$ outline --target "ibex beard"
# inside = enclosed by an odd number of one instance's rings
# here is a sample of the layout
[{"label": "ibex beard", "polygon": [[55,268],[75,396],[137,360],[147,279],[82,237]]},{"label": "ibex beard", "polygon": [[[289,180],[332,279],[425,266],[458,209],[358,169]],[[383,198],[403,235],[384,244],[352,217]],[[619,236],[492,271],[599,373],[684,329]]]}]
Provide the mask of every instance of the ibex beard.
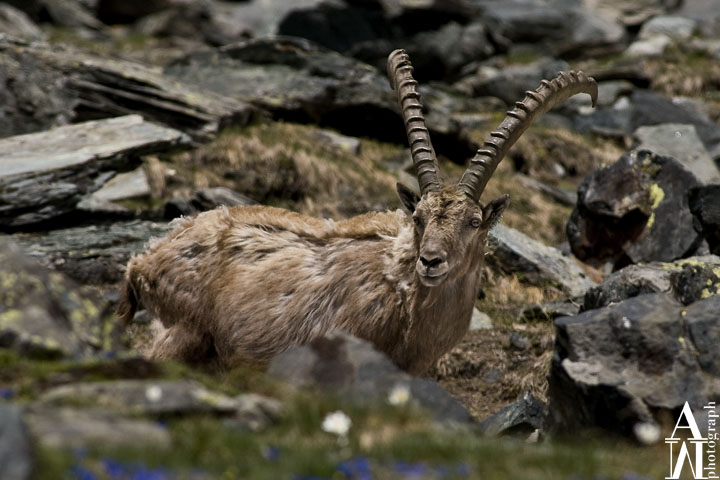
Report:
[{"label": "ibex beard", "polygon": [[398,49],[389,56],[388,71],[393,88],[397,91],[421,191],[420,195],[398,183],[398,194],[404,209],[393,212],[370,213],[342,221],[323,220],[264,206],[221,208],[177,221],[174,229],[166,238],[153,241],[146,252],[131,259],[127,267],[125,289],[118,313],[129,322],[140,304],[165,327],[156,337],[150,353],[153,358],[174,358],[189,362],[212,362],[224,367],[266,364],[274,355],[293,346],[303,344],[340,329],[371,342],[399,366],[412,373],[423,373],[464,336],[469,325],[482,274],[487,234],[509,203],[506,195],[483,206],[478,199],[499,162],[535,116],[575,93],[586,92],[595,100],[598,91],[595,82],[580,72],[561,73],[556,79],[527,94],[479,150],[458,185],[443,185],[439,179],[437,160],[426,129],[409,59],[404,51]]}]

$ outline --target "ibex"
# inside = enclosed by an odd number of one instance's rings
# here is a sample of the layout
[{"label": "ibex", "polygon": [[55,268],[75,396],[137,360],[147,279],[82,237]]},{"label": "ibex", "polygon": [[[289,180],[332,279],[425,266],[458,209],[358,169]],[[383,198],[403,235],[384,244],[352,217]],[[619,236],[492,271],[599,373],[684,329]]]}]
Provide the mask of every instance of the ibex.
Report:
[{"label": "ibex", "polygon": [[503,156],[536,117],[576,93],[589,93],[594,105],[597,95],[596,81],[580,72],[561,73],[525,96],[490,135],[456,185],[443,185],[438,175],[438,164],[425,123],[412,65],[403,49],[389,55],[388,70],[391,86],[397,92],[420,189],[420,196],[399,182],[396,188],[404,210],[366,214],[340,221],[323,220],[268,206],[221,208],[178,220],[174,229],[166,238],[151,242],[147,252],[131,259],[127,267],[124,295],[118,312],[127,322],[141,303],[153,317],[160,319],[166,330],[156,338],[150,354],[157,358],[173,357],[188,361],[214,360],[224,367],[246,364],[262,365],[279,352],[340,329],[372,342],[399,366],[412,373],[422,373],[466,334],[481,280],[487,234],[508,204],[507,194],[483,206],[478,199]]}]

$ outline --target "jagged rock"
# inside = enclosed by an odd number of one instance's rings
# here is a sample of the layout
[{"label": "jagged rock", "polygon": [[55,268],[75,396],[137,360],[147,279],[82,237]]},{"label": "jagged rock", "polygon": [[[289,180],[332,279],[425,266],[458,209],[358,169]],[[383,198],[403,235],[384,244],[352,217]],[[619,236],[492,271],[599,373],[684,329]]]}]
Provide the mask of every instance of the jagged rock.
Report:
[{"label": "jagged rock", "polygon": [[26,356],[44,358],[90,357],[121,349],[120,334],[107,302],[100,300],[94,293],[79,288],[60,273],[47,269],[24,255],[18,246],[6,238],[0,237],[0,334],[0,348],[8,348]]},{"label": "jagged rock", "polygon": [[0,402],[0,471],[4,480],[27,480],[31,478],[33,463],[31,447],[25,423],[22,418],[21,410],[16,406]]},{"label": "jagged rock", "polygon": [[589,310],[603,307],[639,295],[653,293],[665,293],[684,304],[689,304],[701,299],[718,293],[720,286],[720,257],[714,256],[693,257],[670,263],[655,262],[641,265],[629,265],[611,274],[600,284],[588,290],[583,300],[583,310]]},{"label": "jagged rock", "polygon": [[717,327],[717,313],[720,309],[720,294],[684,307],[664,294],[646,294],[604,308],[588,311],[573,317],[564,317],[556,320],[556,342],[549,380],[549,405],[548,425],[551,430],[568,433],[587,427],[600,428],[631,436],[637,424],[657,425],[664,418],[675,418],[674,414],[687,402],[697,409],[720,396],[720,365],[715,347],[720,341],[720,331]]},{"label": "jagged rock", "polygon": [[469,331],[489,329],[493,327],[492,319],[485,313],[481,311],[474,307],[470,323]]},{"label": "jagged rock", "polygon": [[720,255],[720,185],[710,185],[706,186],[691,188],[688,195],[690,209],[699,224],[699,229],[704,237],[707,241],[711,252]]},{"label": "jagged rock", "polygon": [[638,144],[636,150],[648,150],[660,155],[671,157],[678,161],[693,174],[699,183],[706,184],[720,182],[720,171],[710,156],[697,134],[694,126],[671,123],[652,126],[639,127],[633,134]]},{"label": "jagged rock", "polygon": [[224,187],[207,188],[200,189],[195,192],[189,201],[182,199],[174,199],[166,204],[164,212],[164,218],[170,219],[182,216],[189,216],[204,211],[213,209],[223,205],[227,206],[248,205],[254,205],[258,203],[244,195]]},{"label": "jagged rock", "polygon": [[99,189],[113,173],[131,169],[139,164],[141,155],[188,146],[191,140],[181,132],[147,122],[137,114],[116,118],[60,127],[49,131],[17,136],[0,140],[0,159],[4,166],[0,174],[0,227],[20,227],[51,219],[74,210],[82,198]]},{"label": "jagged rock", "polygon": [[[0,39],[0,63],[5,57],[16,58],[28,64],[32,73],[38,64],[40,71],[49,70],[62,79],[55,85],[48,81],[50,92],[56,92],[51,96],[57,104],[63,95],[75,99],[71,109],[76,121],[89,120],[138,112],[148,119],[180,129],[195,138],[205,140],[212,138],[222,127],[247,124],[255,112],[248,104],[180,82],[176,79],[165,76],[158,68],[109,57],[104,57],[67,48],[53,47],[42,44],[25,45]],[[16,88],[20,92],[28,91],[28,85]]]},{"label": "jagged rock", "polygon": [[546,409],[546,405],[531,394],[525,393],[516,401],[508,405],[481,422],[478,426],[480,431],[483,435],[490,436],[509,435],[526,437],[535,431],[541,428]]},{"label": "jagged rock", "polygon": [[[258,39],[191,54],[170,64],[165,72],[185,82],[196,84],[205,89],[245,101],[270,112],[278,119],[313,122],[352,136],[368,136],[390,141],[407,142],[395,95],[382,75],[370,66],[317,46],[306,40],[286,37]],[[430,87],[422,87],[421,94],[428,111],[426,118],[435,150],[459,162],[474,154],[476,145],[472,143],[447,111],[447,105],[452,103],[452,97]]]},{"label": "jagged rock", "polygon": [[352,401],[363,405],[386,402],[393,389],[400,388],[407,389],[410,399],[431,412],[437,420],[444,422],[467,423],[472,422],[472,417],[462,404],[431,380],[412,376],[400,370],[388,357],[374,349],[371,344],[348,334],[338,332],[329,336],[318,339],[310,344],[293,348],[276,356],[269,365],[268,375],[298,387],[311,387],[323,389],[345,397]]},{"label": "jagged rock", "polygon": [[[524,320],[533,321],[539,320],[543,321],[548,320],[553,320],[559,317],[576,315],[580,310],[580,305],[577,303],[569,301],[562,302],[557,301],[555,302],[548,302],[537,304],[523,308],[520,314],[520,318]],[[591,291],[598,287],[592,287],[587,291]]]},{"label": "jagged rock", "polygon": [[24,416],[32,436],[45,446],[51,448],[62,448],[89,447],[99,445],[106,447],[136,447],[146,445],[159,449],[170,448],[171,444],[170,434],[167,429],[153,421],[127,418],[118,414],[98,409],[81,409],[33,406],[25,409]]},{"label": "jagged rock", "polygon": [[47,129],[53,126],[69,123],[73,116],[76,103],[76,94],[67,87],[68,80],[63,76],[49,67],[22,53],[9,48],[4,48],[0,39],[0,97],[0,137],[4,137]]},{"label": "jagged rock", "polygon": [[153,237],[165,236],[172,228],[166,223],[137,220],[113,222],[112,223],[53,230],[49,232],[14,235],[15,240],[23,247],[26,254],[47,265],[66,274],[78,282],[97,285],[113,283],[122,280],[125,266],[131,255],[143,250],[146,243]]},{"label": "jagged rock", "polygon": [[702,238],[693,227],[693,218],[688,206],[687,189],[697,185],[696,178],[672,158],[659,156],[647,151],[627,153],[613,164],[595,171],[583,181],[578,190],[578,202],[567,224],[566,230],[573,253],[581,260],[595,262],[614,261],[616,268],[632,263],[645,263],[653,261],[670,261],[692,255],[699,248]]},{"label": "jagged rock", "polygon": [[0,5],[0,31],[6,34],[33,41],[40,41],[45,39],[45,34],[24,12],[10,5],[4,3]]},{"label": "jagged rock", "polygon": [[238,404],[231,398],[223,394],[210,391],[196,382],[187,380],[122,380],[73,383],[52,388],[44,392],[37,400],[37,404],[47,406],[76,405],[81,402],[100,408],[128,415],[141,415],[164,416],[192,414],[231,414],[237,410]]},{"label": "jagged rock", "polygon": [[490,232],[488,236],[488,243],[493,253],[487,257],[488,263],[508,273],[517,273],[522,279],[531,283],[541,285],[549,283],[555,285],[570,296],[579,296],[584,294],[587,289],[594,285],[577,263],[570,257],[566,257],[556,249],[545,245],[529,237],[514,229],[498,224]]}]

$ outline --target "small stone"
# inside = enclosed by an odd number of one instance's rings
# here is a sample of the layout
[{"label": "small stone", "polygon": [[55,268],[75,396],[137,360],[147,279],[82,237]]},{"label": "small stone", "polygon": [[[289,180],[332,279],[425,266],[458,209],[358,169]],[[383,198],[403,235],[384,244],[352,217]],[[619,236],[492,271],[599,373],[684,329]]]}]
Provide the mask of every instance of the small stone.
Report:
[{"label": "small stone", "polygon": [[689,18],[677,16],[659,15],[644,23],[639,33],[639,38],[644,39],[651,38],[658,35],[664,35],[676,41],[686,41],[690,39],[694,33],[697,27],[697,22]]},{"label": "small stone", "polygon": [[662,56],[667,48],[671,43],[671,39],[665,35],[660,34],[637,40],[634,42],[625,50],[624,55],[628,57],[657,57]]},{"label": "small stone", "polygon": [[483,312],[476,308],[474,308],[473,311],[470,324],[469,331],[481,330],[486,329],[490,329],[493,327],[492,320],[487,314]]}]

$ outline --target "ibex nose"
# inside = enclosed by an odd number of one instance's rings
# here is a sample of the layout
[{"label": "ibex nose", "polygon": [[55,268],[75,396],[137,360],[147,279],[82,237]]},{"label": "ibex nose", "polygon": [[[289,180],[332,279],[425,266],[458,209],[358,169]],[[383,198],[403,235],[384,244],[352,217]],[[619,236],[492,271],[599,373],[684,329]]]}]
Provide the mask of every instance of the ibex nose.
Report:
[{"label": "ibex nose", "polygon": [[422,264],[425,268],[429,269],[438,265],[439,265],[445,261],[444,259],[438,256],[428,259],[423,256],[420,256],[420,260]]}]

